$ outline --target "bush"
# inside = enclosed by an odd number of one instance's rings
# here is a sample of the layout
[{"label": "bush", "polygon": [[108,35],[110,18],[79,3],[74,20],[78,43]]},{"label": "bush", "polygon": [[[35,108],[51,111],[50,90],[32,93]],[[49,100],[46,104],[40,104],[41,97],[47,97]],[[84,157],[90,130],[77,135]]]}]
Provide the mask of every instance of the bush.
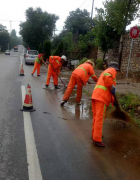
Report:
[{"label": "bush", "polygon": [[88,59],[84,57],[79,63],[79,65],[84,63],[84,62],[88,60]]},{"label": "bush", "polygon": [[[87,61],[88,60],[85,56],[79,63],[79,65],[80,65]],[[90,60],[94,62],[94,59],[88,59]]]},{"label": "bush", "polygon": [[99,69],[103,70],[104,69],[103,64],[103,60],[101,59],[97,59],[96,62],[96,67]]},{"label": "bush", "polygon": [[63,53],[63,42],[62,42],[58,44],[57,49],[52,52],[53,57],[54,55],[57,56],[61,56]]},{"label": "bush", "polygon": [[50,55],[51,57],[51,43],[48,39],[48,41],[46,40],[44,44],[44,48],[45,56],[44,60],[46,61],[47,58],[48,60]]},{"label": "bush", "polygon": [[42,44],[40,44],[38,48],[38,52],[41,53],[42,51]]}]

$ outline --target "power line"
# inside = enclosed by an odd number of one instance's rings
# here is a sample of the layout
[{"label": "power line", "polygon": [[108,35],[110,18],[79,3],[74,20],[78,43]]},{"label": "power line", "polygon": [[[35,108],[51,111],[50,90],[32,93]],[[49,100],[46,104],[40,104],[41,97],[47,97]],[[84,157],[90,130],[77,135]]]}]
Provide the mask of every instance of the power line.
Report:
[{"label": "power line", "polygon": [[[85,0],[78,8],[82,7],[87,0]],[[65,24],[63,23],[62,25],[58,27],[58,30],[60,28]],[[89,3],[88,6],[90,5]],[[87,7],[87,6],[86,5],[86,7]],[[61,30],[59,30],[59,31],[60,31]]]},{"label": "power line", "polygon": [[5,21],[18,22],[23,22],[20,20],[5,20],[1,19],[3,20],[0,19],[0,21]]},{"label": "power line", "polygon": [[[86,8],[90,5],[91,5],[91,1],[87,6],[83,7]],[[90,14],[91,14],[91,13],[90,12]]]},{"label": "power line", "polygon": [[83,4],[88,0],[84,1],[80,7],[79,8],[82,6],[83,6]]}]

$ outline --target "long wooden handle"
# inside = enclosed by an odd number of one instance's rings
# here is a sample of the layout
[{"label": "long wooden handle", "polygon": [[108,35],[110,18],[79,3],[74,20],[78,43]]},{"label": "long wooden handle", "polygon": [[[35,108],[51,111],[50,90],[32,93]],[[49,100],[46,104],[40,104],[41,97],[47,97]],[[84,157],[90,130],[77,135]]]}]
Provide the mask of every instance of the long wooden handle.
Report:
[{"label": "long wooden handle", "polygon": [[114,101],[116,106],[115,107],[116,109],[120,109],[120,104],[119,103],[116,95],[112,95],[114,96]]}]

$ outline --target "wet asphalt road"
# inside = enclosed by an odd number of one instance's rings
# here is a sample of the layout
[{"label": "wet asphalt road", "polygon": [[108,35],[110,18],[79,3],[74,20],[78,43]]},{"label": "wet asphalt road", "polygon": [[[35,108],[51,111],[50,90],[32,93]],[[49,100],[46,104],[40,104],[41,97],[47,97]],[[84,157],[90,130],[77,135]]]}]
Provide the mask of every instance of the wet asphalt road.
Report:
[{"label": "wet asphalt road", "polygon": [[[22,105],[21,89],[21,85],[27,86],[28,82],[31,85],[33,104],[37,111],[31,113],[31,118],[37,151],[43,180],[127,180],[131,179],[140,180],[140,146],[138,137],[140,134],[139,130],[134,130],[130,127],[125,127],[120,123],[114,126],[115,123],[106,123],[104,131],[105,135],[105,142],[108,146],[104,148],[99,148],[92,144],[90,139],[92,120],[91,113],[85,106],[77,107],[73,102],[73,98],[71,98],[70,103],[64,107],[60,107],[60,103],[62,99],[63,89],[59,90],[54,90],[51,82],[51,90],[44,89],[46,73],[43,69],[41,72],[42,77],[37,77],[35,73],[33,77],[30,75],[33,68],[33,65],[24,65],[25,76],[23,77],[19,76],[20,66],[20,56],[23,57],[23,47],[19,45],[19,52],[12,52],[10,56],[0,55],[0,134],[0,180],[28,180],[28,169],[23,120],[23,113],[19,110]],[[86,117],[90,116],[88,118],[84,118],[84,112]],[[129,133],[125,135],[126,129]],[[137,145],[137,149],[133,148]]]}]

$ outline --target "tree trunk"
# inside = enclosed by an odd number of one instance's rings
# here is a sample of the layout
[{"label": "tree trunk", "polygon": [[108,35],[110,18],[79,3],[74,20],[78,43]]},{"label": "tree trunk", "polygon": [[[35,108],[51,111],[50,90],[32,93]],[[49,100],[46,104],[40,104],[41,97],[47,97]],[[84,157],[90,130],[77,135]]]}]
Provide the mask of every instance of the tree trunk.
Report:
[{"label": "tree trunk", "polygon": [[106,52],[104,52],[103,59],[104,62],[105,58]]}]

